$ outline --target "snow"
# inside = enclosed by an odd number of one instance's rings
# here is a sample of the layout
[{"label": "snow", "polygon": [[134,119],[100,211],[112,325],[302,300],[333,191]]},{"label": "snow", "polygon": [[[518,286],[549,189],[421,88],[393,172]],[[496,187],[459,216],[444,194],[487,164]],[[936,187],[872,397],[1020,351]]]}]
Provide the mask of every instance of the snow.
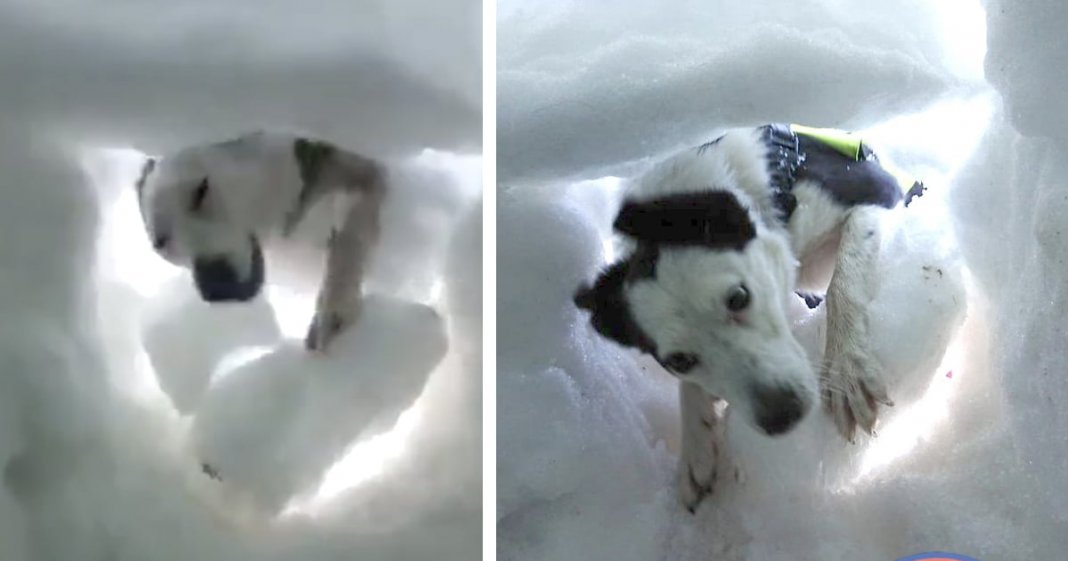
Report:
[{"label": "snow", "polygon": [[[0,363],[5,374],[0,378],[0,558],[6,560],[75,560],[470,559],[480,552],[481,223],[481,5],[470,1],[432,2],[324,3],[312,11],[296,2],[92,4],[79,0],[49,3],[0,1],[0,79],[5,85],[0,150],[0,288]],[[187,274],[154,255],[145,238],[132,187],[142,155],[250,130],[273,127],[307,131],[390,161],[396,171],[396,203],[387,214],[381,258],[372,274],[366,315],[329,357],[309,357],[299,349],[315,295],[279,262],[264,296],[247,306],[209,307],[197,299]],[[219,480],[202,472],[207,462]]]},{"label": "snow", "polygon": [[[1058,403],[1068,395],[1062,341],[1066,275],[1062,229],[1068,210],[1063,184],[1068,115],[1048,97],[1068,86],[1060,68],[1068,10],[1059,2],[896,1],[861,7],[840,1],[739,3],[633,1],[614,4],[505,0],[498,9],[498,179],[498,558],[516,560],[555,559],[892,560],[923,551],[950,551],[988,559],[1063,558],[1068,507],[1068,420]],[[861,130],[883,158],[926,180],[930,192],[884,226],[879,293],[873,305],[878,355],[886,368],[896,406],[883,416],[878,437],[844,445],[823,414],[812,415],[786,437],[768,440],[738,422],[729,427],[730,451],[745,479],[724,485],[694,516],[679,506],[674,489],[679,436],[675,384],[653,361],[598,338],[569,300],[573,289],[619,252],[609,228],[625,180],[675,149],[697,144],[724,128],[780,120]],[[823,316],[798,305],[794,321],[803,345],[818,357]]]}]

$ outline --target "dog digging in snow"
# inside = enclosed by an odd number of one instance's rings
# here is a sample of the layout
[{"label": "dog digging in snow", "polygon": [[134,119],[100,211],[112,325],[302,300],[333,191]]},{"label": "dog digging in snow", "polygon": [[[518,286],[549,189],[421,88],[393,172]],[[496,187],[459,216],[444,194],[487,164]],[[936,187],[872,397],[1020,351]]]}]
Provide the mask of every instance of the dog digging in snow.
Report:
[{"label": "dog digging in snow", "polygon": [[[819,399],[844,438],[853,443],[858,429],[872,433],[881,407],[893,405],[870,345],[868,307],[876,288],[875,267],[880,244],[879,215],[923,193],[924,185],[881,163],[869,147],[854,135],[834,130],[775,124],[755,128],[735,129],[704,145],[679,153],[653,167],[630,186],[612,226],[629,242],[627,255],[601,272],[592,286],[581,286],[574,297],[576,305],[591,312],[590,321],[600,336],[651,355],[679,381],[682,440],[679,462],[679,498],[692,511],[712,490],[717,477],[729,465],[723,455],[727,407],[766,435],[782,435],[795,427]],[[813,365],[792,333],[787,311],[791,298],[804,298],[811,308],[820,305],[824,289],[827,309],[827,337],[823,364]]]},{"label": "dog digging in snow", "polygon": [[315,313],[305,339],[306,349],[324,352],[335,338],[359,316],[363,273],[379,235],[379,214],[387,192],[385,167],[375,160],[347,151],[327,142],[289,134],[256,132],[223,142],[193,146],[161,158],[150,157],[144,162],[136,186],[143,220],[151,243],[159,254],[172,263],[191,269],[197,290],[204,301],[211,303],[247,302],[259,295],[265,280],[264,247],[288,241],[313,206],[323,202],[338,211],[338,217],[319,242],[326,246],[325,271],[317,296]]}]

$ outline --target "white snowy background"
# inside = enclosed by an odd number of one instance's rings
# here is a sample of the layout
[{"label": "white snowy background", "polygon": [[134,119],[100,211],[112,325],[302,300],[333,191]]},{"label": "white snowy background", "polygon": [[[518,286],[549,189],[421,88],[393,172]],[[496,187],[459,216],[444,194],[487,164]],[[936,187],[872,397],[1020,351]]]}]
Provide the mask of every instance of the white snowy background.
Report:
[{"label": "white snowy background", "polygon": [[[1068,85],[1062,62],[1068,57],[1068,5],[1055,0],[902,0],[866,4],[839,0],[739,2],[656,1],[596,2],[503,0],[498,7],[498,558],[506,560],[608,560],[889,561],[923,551],[953,551],[987,561],[1064,558],[1068,545],[1068,417],[1061,401],[1068,398],[1068,283],[1068,113],[1061,98]],[[674,382],[650,361],[599,338],[569,300],[575,288],[613,258],[616,247],[609,228],[623,181],[657,158],[712,138],[717,130],[776,120],[863,131],[881,155],[927,181],[930,192],[905,214],[887,221],[881,266],[882,290],[874,306],[878,354],[888,369],[897,406],[884,416],[877,438],[846,446],[819,412],[783,439],[767,439],[732,422],[730,446],[747,479],[726,484],[693,516],[675,500],[674,467],[679,435]],[[796,311],[801,341],[818,354],[822,314]]]},{"label": "white snowy background", "polygon": [[[474,559],[481,553],[481,5],[478,1],[244,2],[119,2],[3,0],[0,4],[0,443],[0,559],[7,561]],[[265,296],[249,306],[210,307],[197,300],[187,274],[156,258],[145,239],[133,188],[141,156],[261,128],[305,131],[393,163],[395,187],[364,318],[325,358],[310,358],[299,348],[315,294],[270,275]],[[209,461],[222,480],[201,473],[200,462]]]}]

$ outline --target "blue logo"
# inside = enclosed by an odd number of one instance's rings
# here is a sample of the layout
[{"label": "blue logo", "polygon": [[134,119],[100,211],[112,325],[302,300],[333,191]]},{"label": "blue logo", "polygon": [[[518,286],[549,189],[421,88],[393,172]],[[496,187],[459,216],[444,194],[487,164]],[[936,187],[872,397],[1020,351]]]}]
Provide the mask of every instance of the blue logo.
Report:
[{"label": "blue logo", "polygon": [[962,555],[942,552],[930,552],[928,553],[923,553],[910,556],[899,559],[896,561],[978,561],[976,559]]}]

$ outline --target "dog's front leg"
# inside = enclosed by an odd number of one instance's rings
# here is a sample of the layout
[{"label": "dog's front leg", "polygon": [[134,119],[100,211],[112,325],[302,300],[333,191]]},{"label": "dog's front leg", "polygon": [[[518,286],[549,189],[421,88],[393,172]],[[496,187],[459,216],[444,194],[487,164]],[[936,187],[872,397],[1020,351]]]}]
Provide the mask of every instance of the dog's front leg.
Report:
[{"label": "dog's front leg", "polygon": [[695,512],[702,500],[712,493],[718,478],[727,475],[738,478],[738,469],[724,467],[732,464],[725,459],[726,429],[726,405],[724,401],[708,394],[695,384],[680,381],[679,390],[682,434],[678,468],[678,490],[681,502],[691,512]]},{"label": "dog's front leg", "polygon": [[871,351],[868,308],[876,292],[878,280],[876,270],[880,242],[879,227],[879,208],[861,206],[853,209],[844,224],[835,268],[826,298],[827,310],[827,339],[821,383],[823,403],[832,415],[838,430],[849,441],[854,443],[857,425],[872,435],[877,419],[879,403],[892,406],[880,366]]},{"label": "dog's front leg", "polygon": [[382,198],[380,189],[369,189],[350,205],[341,226],[333,231],[328,244],[326,271],[316,302],[316,311],[305,340],[305,345],[308,350],[324,351],[336,336],[355,321],[359,314],[362,297],[362,281],[369,256],[378,239],[380,229],[379,220]]}]

